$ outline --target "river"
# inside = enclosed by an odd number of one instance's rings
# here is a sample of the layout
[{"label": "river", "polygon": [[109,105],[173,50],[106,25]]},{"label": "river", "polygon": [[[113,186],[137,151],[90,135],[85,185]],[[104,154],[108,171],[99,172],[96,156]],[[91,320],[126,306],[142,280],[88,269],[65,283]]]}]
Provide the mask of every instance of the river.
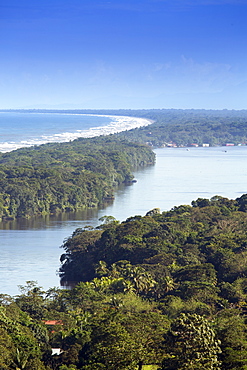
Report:
[{"label": "river", "polygon": [[103,209],[96,209],[50,217],[42,217],[29,220],[22,220],[0,223],[1,257],[0,261],[1,287],[0,293],[12,295],[19,294],[18,285],[25,285],[26,280],[34,280],[45,289],[59,285],[59,278],[56,273],[60,266],[59,258],[63,251],[60,247],[66,237],[70,236],[76,228],[88,225],[95,226],[99,224],[98,219],[105,215],[110,215],[121,221],[131,216],[142,215],[153,208],[159,207],[163,211],[168,210],[175,206],[182,204],[189,204],[198,197],[207,198],[218,195],[234,199],[247,192],[247,172],[246,165],[247,147],[235,147],[195,148],[188,149],[184,148],[165,148],[155,150],[157,156],[156,165],[140,169],[135,172],[136,183],[129,186],[121,186],[116,192],[116,197],[114,202]]}]

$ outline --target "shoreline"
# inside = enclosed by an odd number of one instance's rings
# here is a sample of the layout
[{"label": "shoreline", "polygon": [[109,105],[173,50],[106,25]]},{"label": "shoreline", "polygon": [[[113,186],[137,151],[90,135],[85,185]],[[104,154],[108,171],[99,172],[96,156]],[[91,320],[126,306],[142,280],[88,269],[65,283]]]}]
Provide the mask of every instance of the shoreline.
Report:
[{"label": "shoreline", "polygon": [[[104,136],[121,132],[126,131],[137,128],[150,125],[153,122],[150,120],[145,118],[125,116],[107,115],[94,114],[60,113],[63,114],[74,114],[83,116],[106,117],[111,119],[110,123],[106,125],[102,126],[97,126],[84,130],[77,130],[74,132],[66,132],[58,134],[50,135],[42,135],[36,139],[18,142],[13,141],[9,142],[0,143],[0,153],[5,153],[13,151],[22,148],[27,147],[31,147],[44,144],[51,143],[59,143],[72,141],[79,138],[91,138],[99,136]],[[44,113],[36,113],[39,114],[46,114]]]}]

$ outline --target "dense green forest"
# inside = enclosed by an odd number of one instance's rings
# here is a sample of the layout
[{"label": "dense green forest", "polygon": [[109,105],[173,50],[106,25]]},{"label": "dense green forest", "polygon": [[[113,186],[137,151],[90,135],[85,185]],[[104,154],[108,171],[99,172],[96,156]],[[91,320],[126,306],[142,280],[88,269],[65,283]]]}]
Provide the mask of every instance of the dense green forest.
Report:
[{"label": "dense green forest", "polygon": [[135,167],[155,163],[155,154],[145,145],[133,143],[111,136],[91,139],[80,139],[67,143],[47,144],[30,148],[25,148],[0,155],[0,218],[28,217],[43,214],[48,214],[65,211],[73,211],[87,207],[95,207],[114,198],[114,190],[120,183],[132,181],[133,177],[132,172]]},{"label": "dense green forest", "polygon": [[191,146],[194,144],[201,146],[204,144],[209,144],[209,146],[223,146],[229,143],[236,145],[246,145],[247,141],[247,111],[232,111],[224,110],[220,111],[198,110],[151,110],[153,111],[139,112],[139,116],[149,118],[155,122],[149,126],[143,127],[118,134],[121,137],[132,141],[147,143],[152,146],[159,147],[171,145],[178,146]]},{"label": "dense green forest", "polygon": [[[60,274],[63,281],[73,284],[74,288],[68,290],[52,288],[45,292],[33,281],[20,288],[20,294],[15,297],[0,295],[0,327],[1,337],[0,369],[47,370],[94,370],[98,369],[113,370],[196,370],[201,369],[246,370],[247,366],[247,212],[247,194],[233,200],[217,196],[210,199],[199,198],[190,205],[181,205],[162,213],[156,208],[145,215],[132,217],[121,223],[108,215],[101,219],[102,224],[95,228],[78,229],[64,241]],[[60,350],[52,356],[52,348]]]}]

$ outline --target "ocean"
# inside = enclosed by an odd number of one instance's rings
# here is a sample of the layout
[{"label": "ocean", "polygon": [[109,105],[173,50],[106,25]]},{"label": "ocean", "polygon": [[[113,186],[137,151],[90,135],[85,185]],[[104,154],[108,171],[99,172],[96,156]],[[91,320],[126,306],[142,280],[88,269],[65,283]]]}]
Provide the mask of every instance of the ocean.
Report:
[{"label": "ocean", "polygon": [[139,118],[119,116],[99,115],[91,115],[63,113],[32,113],[23,111],[19,112],[11,111],[13,112],[0,112],[0,152],[8,152],[23,147],[27,147],[54,142],[66,142],[81,137],[92,137],[110,134],[150,124],[149,120]]}]

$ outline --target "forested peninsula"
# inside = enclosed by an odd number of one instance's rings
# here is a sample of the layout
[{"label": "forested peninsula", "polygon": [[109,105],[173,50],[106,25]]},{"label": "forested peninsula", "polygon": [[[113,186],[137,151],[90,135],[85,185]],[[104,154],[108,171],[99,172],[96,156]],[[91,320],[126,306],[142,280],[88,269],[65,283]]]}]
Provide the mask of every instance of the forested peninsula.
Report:
[{"label": "forested peninsula", "polygon": [[70,110],[57,111],[50,110],[42,111],[38,110],[24,111],[31,112],[93,114],[98,114],[140,117],[148,119],[153,122],[147,126],[122,132],[117,134],[89,139],[80,139],[67,143],[46,144],[18,150],[0,155],[0,219],[10,219],[63,212],[75,211],[83,208],[96,207],[114,198],[114,191],[119,184],[132,182],[133,178],[132,172],[135,167],[154,164],[156,158],[151,148],[162,147],[174,147],[232,145],[247,145],[247,111],[230,111],[192,110],[154,109],[150,110]]},{"label": "forested peninsula", "polygon": [[2,369],[45,370],[202,370],[246,370],[247,356],[247,329],[246,325],[247,303],[247,194],[233,200],[218,196],[209,199],[199,198],[190,205],[181,205],[164,212],[157,209],[151,210],[144,216],[134,216],[121,223],[109,216],[102,217],[102,224],[95,228],[77,229],[63,244],[64,253],[61,258],[62,264],[60,273],[63,280],[74,284],[74,288],[69,290],[51,288],[45,292],[34,281],[20,287],[20,294],[15,297],[0,295],[0,364]]},{"label": "forested peninsula", "polygon": [[78,139],[72,142],[48,144],[18,150],[0,155],[0,218],[5,219],[20,217],[30,217],[36,215],[52,214],[65,211],[73,211],[88,207],[96,207],[108,201],[112,201],[114,197],[114,191],[119,184],[132,182],[133,178],[132,170],[136,167],[155,163],[155,155],[148,146],[135,143],[111,136],[88,139]]}]

